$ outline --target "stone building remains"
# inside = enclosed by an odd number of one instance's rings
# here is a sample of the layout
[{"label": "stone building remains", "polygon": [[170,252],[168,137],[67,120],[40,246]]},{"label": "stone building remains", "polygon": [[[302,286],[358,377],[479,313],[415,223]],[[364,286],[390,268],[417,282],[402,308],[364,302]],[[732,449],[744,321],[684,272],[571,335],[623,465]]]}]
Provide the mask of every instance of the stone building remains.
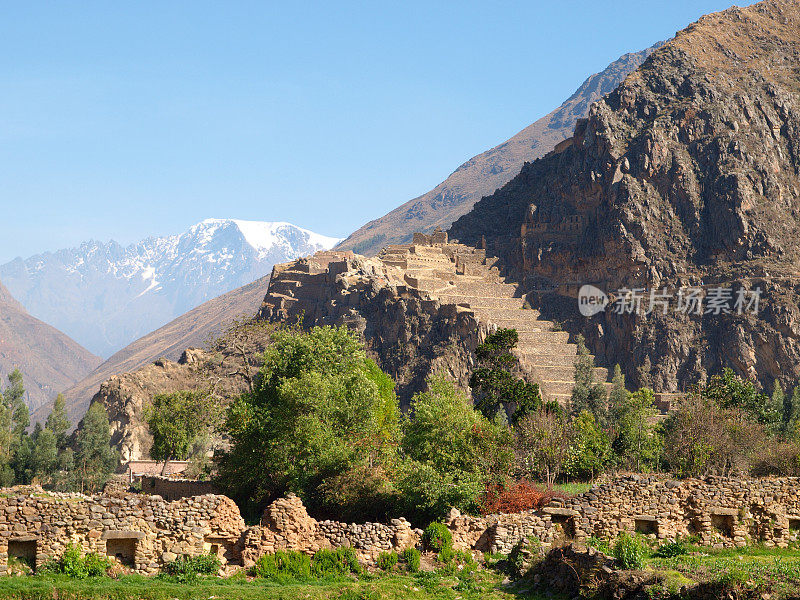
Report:
[{"label": "stone building remains", "polygon": [[[364,565],[372,566],[380,552],[419,546],[421,533],[402,518],[386,523],[351,524],[317,520],[309,516],[299,498],[291,495],[269,504],[259,524],[247,528],[233,500],[214,493],[169,501],[157,495],[129,494],[115,496],[48,493],[37,487],[14,487],[0,492],[0,570],[6,570],[10,558],[22,559],[36,568],[61,555],[69,543],[114,558],[135,572],[153,574],[181,555],[217,554],[227,568],[252,565],[261,555],[281,550],[295,550],[312,554],[321,548],[352,547]],[[455,548],[473,551],[509,552],[519,540],[536,535],[546,546],[572,540],[583,541],[590,537],[612,538],[623,532],[637,532],[662,541],[696,535],[704,544],[730,548],[756,542],[781,548],[800,540],[800,478],[739,479],[710,477],[703,479],[673,480],[656,477],[630,476],[618,478],[568,500],[555,499],[540,510],[480,517],[461,515],[454,509],[445,521],[453,534]]]}]

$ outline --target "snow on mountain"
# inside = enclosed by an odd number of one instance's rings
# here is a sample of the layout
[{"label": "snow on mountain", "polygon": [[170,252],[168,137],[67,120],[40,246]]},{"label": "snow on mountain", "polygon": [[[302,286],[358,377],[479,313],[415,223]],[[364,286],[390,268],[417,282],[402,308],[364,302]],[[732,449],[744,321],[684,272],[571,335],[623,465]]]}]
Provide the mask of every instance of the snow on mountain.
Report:
[{"label": "snow on mountain", "polygon": [[263,222],[226,219],[206,219],[179,235],[151,237],[126,247],[112,241],[106,243],[90,240],[77,247],[39,254],[25,259],[19,258],[0,266],[0,278],[12,294],[34,316],[58,328],[95,353],[106,357],[136,339],[206,301],[270,273],[273,265],[333,247],[339,240],[283,222]]}]

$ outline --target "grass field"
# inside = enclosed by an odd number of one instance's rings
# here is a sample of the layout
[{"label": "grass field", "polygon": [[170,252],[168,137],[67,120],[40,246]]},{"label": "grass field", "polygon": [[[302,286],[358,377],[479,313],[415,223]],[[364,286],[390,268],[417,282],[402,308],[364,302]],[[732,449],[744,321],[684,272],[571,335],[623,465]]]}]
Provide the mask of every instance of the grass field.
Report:
[{"label": "grass field", "polygon": [[77,580],[59,576],[0,577],[0,598],[20,600],[201,600],[265,600],[315,600],[320,599],[343,600],[445,599],[460,600],[501,600],[521,597],[503,589],[497,574],[484,572],[480,580],[465,587],[458,578],[422,573],[415,575],[390,575],[353,581],[342,580],[298,582],[280,584],[258,580],[248,581],[242,577],[201,579],[192,584],[181,584],[162,579],[139,576],[126,576],[118,579],[96,578]]},{"label": "grass field", "polygon": [[757,590],[762,593],[769,593],[774,598],[798,597],[800,593],[800,549],[791,549],[755,547],[719,550],[694,547],[691,553],[670,558],[652,558],[647,561],[647,568],[664,572],[667,576],[667,586],[674,589],[697,582],[722,581],[727,587],[744,590]]}]

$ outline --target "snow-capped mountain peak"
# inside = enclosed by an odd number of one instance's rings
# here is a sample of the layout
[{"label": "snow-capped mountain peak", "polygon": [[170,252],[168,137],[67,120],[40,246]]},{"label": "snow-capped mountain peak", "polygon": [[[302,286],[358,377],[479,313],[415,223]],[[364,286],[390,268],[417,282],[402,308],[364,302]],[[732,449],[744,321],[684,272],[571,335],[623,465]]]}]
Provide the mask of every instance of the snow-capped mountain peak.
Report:
[{"label": "snow-capped mountain peak", "polygon": [[270,273],[272,266],[334,246],[338,239],[321,235],[285,222],[266,222],[213,218],[197,223],[181,234],[148,238],[125,247],[111,241],[105,243],[91,240],[76,247],[15,260],[0,267],[0,279],[31,314],[57,327],[97,354],[106,356],[203,302]]}]

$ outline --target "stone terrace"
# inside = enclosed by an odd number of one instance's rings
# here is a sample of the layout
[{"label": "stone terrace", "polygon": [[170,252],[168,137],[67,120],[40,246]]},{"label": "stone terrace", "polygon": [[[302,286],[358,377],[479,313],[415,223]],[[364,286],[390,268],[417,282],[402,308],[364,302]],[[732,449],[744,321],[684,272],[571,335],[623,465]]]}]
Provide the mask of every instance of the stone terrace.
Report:
[{"label": "stone terrace", "polygon": [[[568,341],[569,332],[555,331],[553,322],[542,320],[538,311],[527,307],[516,285],[505,280],[484,250],[449,242],[445,232],[437,231],[430,235],[415,234],[413,244],[388,246],[374,259],[360,259],[360,270],[377,286],[390,286],[398,290],[413,290],[424,298],[473,316],[485,334],[499,328],[515,328],[519,335],[519,344],[515,351],[523,372],[529,379],[538,383],[545,398],[565,403],[569,398],[574,386],[574,365],[578,347]],[[260,314],[272,320],[286,320],[301,313],[308,324],[320,324],[329,311],[327,306],[333,302],[342,302],[342,294],[334,289],[336,281],[346,281],[354,277],[353,254],[328,251],[275,268]],[[608,369],[597,367],[594,378],[600,382],[607,382]],[[348,304],[354,308],[358,302]]]}]

